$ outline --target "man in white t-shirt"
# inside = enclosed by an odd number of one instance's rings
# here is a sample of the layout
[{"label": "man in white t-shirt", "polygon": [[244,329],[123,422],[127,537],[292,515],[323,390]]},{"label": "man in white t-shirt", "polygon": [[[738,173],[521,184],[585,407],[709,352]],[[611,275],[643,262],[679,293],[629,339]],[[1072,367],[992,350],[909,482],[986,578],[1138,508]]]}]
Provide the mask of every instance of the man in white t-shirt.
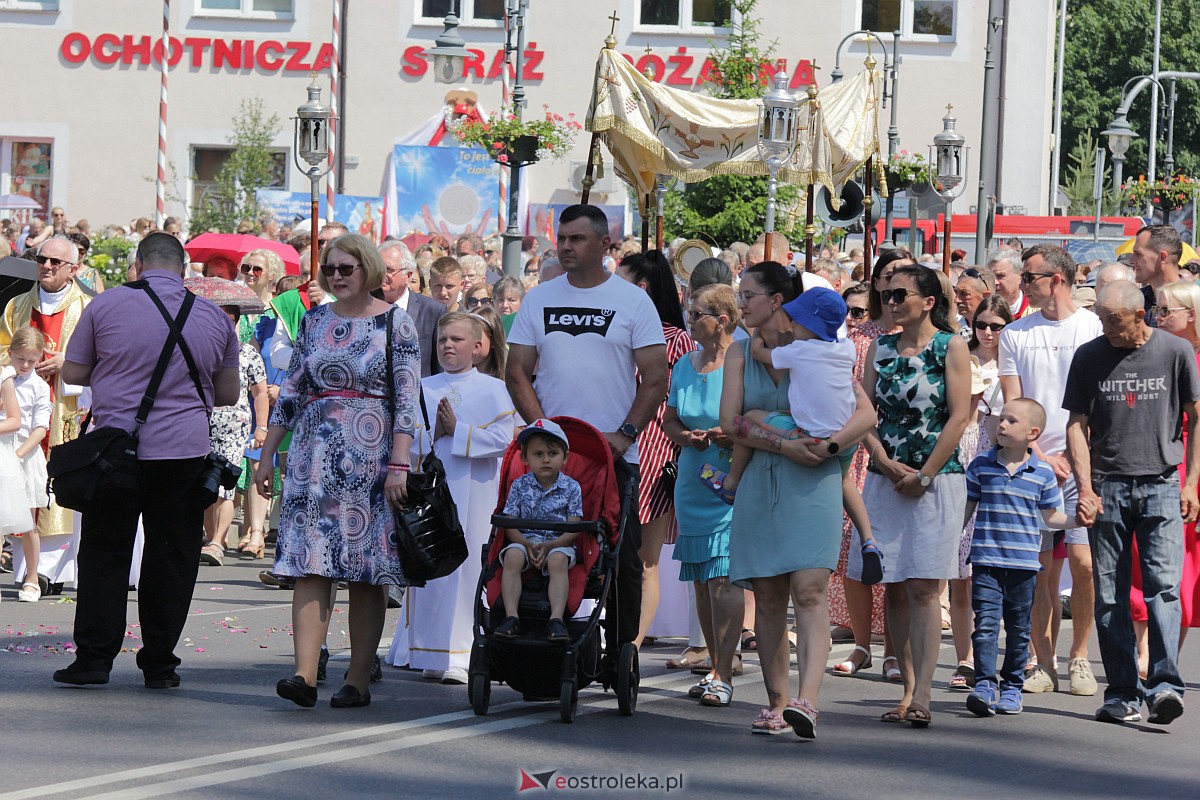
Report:
[{"label": "man in white t-shirt", "polygon": [[625,523],[617,585],[619,601],[617,642],[630,642],[636,637],[640,622],[642,566],[638,553],[642,540],[637,511],[638,477],[637,436],[664,402],[669,384],[664,333],[657,311],[645,291],[607,272],[602,264],[610,243],[607,217],[595,206],[575,205],[561,211],[557,239],[558,256],[566,274],[542,285],[526,296],[510,330],[506,383],[521,418],[530,420],[563,415],[579,418],[595,426],[607,439],[614,455],[619,485],[633,497],[631,511]]},{"label": "man in white t-shirt", "polygon": [[[1071,298],[1076,264],[1061,246],[1043,244],[1024,250],[1021,282],[1030,303],[1041,310],[1010,323],[1000,335],[999,378],[1005,401],[1020,397],[1036,399],[1046,409],[1047,421],[1041,437],[1032,445],[1036,454],[1053,469],[1062,487],[1068,516],[1075,516],[1078,493],[1066,453],[1067,412],[1062,407],[1067,378],[1077,348],[1103,334],[1099,318],[1089,310],[1078,307]],[[1088,638],[1094,621],[1094,595],[1091,554],[1086,527],[1068,529],[1064,535],[1072,581],[1071,603],[1073,638],[1069,656],[1070,693],[1089,697],[1098,689],[1088,661]],[[1043,569],[1038,575],[1032,614],[1031,640],[1038,662],[1026,671],[1024,692],[1058,691],[1058,681],[1052,621],[1057,605],[1062,562],[1054,559],[1054,533],[1044,530],[1040,558]]]}]

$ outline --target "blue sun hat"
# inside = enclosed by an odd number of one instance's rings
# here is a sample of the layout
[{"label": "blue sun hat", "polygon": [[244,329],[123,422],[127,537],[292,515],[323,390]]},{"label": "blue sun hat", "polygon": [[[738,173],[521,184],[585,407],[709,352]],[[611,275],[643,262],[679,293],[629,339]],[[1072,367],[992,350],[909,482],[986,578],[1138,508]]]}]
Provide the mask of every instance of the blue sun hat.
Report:
[{"label": "blue sun hat", "polygon": [[814,287],[803,292],[793,300],[783,306],[783,309],[793,321],[807,329],[824,341],[831,342],[837,341],[839,328],[844,324],[847,313],[847,305],[838,292],[824,287]]}]

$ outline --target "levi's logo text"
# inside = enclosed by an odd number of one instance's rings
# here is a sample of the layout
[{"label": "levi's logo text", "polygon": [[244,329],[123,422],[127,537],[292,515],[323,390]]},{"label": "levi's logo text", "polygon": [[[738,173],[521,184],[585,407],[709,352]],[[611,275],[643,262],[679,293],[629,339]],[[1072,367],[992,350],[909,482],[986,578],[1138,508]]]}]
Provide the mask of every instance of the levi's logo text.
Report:
[{"label": "levi's logo text", "polygon": [[574,336],[590,333],[606,336],[615,314],[615,310],[569,307],[546,307],[544,311],[545,334],[559,332]]}]

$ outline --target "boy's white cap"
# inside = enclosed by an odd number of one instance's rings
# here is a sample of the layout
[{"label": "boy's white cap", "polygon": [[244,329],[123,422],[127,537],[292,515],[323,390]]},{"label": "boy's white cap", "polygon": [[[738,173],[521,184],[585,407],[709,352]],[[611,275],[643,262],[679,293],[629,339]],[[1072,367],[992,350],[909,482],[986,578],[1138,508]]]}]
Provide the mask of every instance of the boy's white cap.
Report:
[{"label": "boy's white cap", "polygon": [[518,434],[517,441],[519,445],[523,446],[529,437],[535,434],[544,434],[560,440],[569,452],[569,442],[565,433],[559,425],[551,420],[543,418],[535,421],[524,429]]}]

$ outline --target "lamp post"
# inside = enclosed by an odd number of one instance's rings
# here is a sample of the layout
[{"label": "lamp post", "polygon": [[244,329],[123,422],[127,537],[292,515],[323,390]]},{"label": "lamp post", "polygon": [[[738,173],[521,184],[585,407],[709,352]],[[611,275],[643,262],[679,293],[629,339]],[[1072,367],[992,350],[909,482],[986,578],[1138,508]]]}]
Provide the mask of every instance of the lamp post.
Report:
[{"label": "lamp post", "polygon": [[1124,157],[1132,142],[1138,135],[1131,127],[1124,111],[1118,110],[1117,115],[1101,135],[1107,137],[1109,150],[1112,155],[1113,165],[1113,194],[1119,196],[1122,187],[1123,167]]},{"label": "lamp post", "polygon": [[950,271],[950,255],[952,206],[954,200],[961,196],[965,188],[964,177],[967,173],[969,148],[965,143],[965,137],[955,129],[956,119],[952,114],[952,105],[947,104],[947,114],[943,119],[943,130],[934,136],[930,147],[929,165],[937,170],[930,178],[931,186],[945,205],[943,243],[943,270],[948,276]]},{"label": "lamp post", "polygon": [[[329,125],[334,116],[332,109],[321,104],[321,90],[316,81],[316,72],[312,72],[312,81],[307,88],[308,100],[298,107],[294,123],[294,161],[299,170],[309,177],[311,188],[311,216],[314,229],[319,218],[319,183],[321,178],[329,173],[332,164],[328,164],[329,146]],[[316,280],[318,265],[317,230],[311,230],[312,243],[310,247],[311,259],[309,281]]]},{"label": "lamp post", "polygon": [[454,11],[450,9],[443,21],[444,30],[435,40],[434,47],[427,49],[424,53],[433,59],[433,71],[436,82],[446,84],[454,83],[462,76],[464,60],[470,54],[466,47],[466,43],[458,31],[459,19]]},{"label": "lamp post", "polygon": [[757,147],[759,156],[765,163],[769,174],[767,211],[766,209],[764,256],[767,261],[771,259],[771,238],[769,234],[775,229],[776,196],[779,170],[792,158],[798,145],[797,136],[799,99],[788,90],[788,77],[784,63],[780,62],[779,68],[775,75],[773,88],[763,96],[759,114],[758,137]]},{"label": "lamp post", "polygon": [[[847,35],[839,42],[835,55],[835,65],[830,74],[831,82],[836,83],[842,80],[844,75],[840,67],[840,57],[843,46],[854,37],[864,36],[877,40],[884,54],[883,70],[886,82],[884,88],[882,103],[884,109],[890,107],[889,127],[887,132],[889,161],[899,150],[899,135],[897,119],[898,75],[899,60],[898,47],[901,33],[898,29],[892,32],[892,45],[890,55],[886,45],[880,35],[871,31],[860,30]],[[894,203],[893,192],[890,188],[885,201],[885,239],[891,243],[893,237],[893,215]]]},{"label": "lamp post", "polygon": [[[522,110],[526,104],[523,77],[523,56],[526,45],[526,16],[528,9],[528,0],[506,0],[507,31],[505,43],[505,60],[513,59],[514,72],[510,110],[517,120],[521,120]],[[502,264],[505,275],[517,278],[522,276],[521,250],[522,234],[518,226],[518,214],[520,191],[520,182],[523,164],[515,159],[509,163],[509,181],[507,205],[507,225],[502,234],[503,241]]]}]

